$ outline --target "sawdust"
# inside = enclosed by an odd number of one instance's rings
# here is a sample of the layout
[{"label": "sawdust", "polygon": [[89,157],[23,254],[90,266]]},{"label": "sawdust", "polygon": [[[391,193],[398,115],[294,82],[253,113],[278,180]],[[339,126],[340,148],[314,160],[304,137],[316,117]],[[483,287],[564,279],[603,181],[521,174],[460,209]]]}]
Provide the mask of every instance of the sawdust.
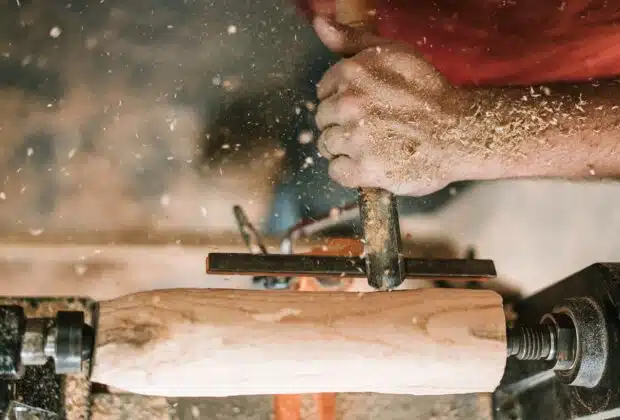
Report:
[{"label": "sawdust", "polygon": [[[387,176],[394,185],[417,183],[420,190],[459,180],[515,177],[520,176],[573,176],[580,173],[585,177],[594,175],[603,176],[600,170],[600,158],[616,151],[602,143],[595,144],[605,133],[620,128],[620,86],[616,80],[586,84],[574,85],[568,84],[519,88],[472,89],[448,88],[441,98],[431,89],[417,91],[417,98],[428,107],[437,107],[422,115],[409,115],[398,109],[376,111],[373,118],[374,132],[380,133],[370,137],[368,145],[370,154],[380,156]],[[601,156],[590,156],[592,150],[601,151]]]},{"label": "sawdust", "polygon": [[[0,226],[6,230],[41,230],[180,229],[220,232],[237,230],[230,209],[234,203],[243,205],[253,220],[259,221],[268,217],[273,189],[282,160],[271,156],[288,124],[284,116],[291,114],[292,90],[285,89],[299,73],[300,62],[294,59],[305,54],[304,48],[290,48],[283,56],[281,47],[276,55],[269,40],[284,37],[280,29],[288,33],[298,32],[287,23],[272,22],[270,7],[265,19],[245,18],[246,8],[242,4],[225,10],[213,7],[205,18],[203,4],[161,5],[153,12],[148,5],[106,0],[93,7],[48,3],[23,3],[19,9],[10,3],[0,7],[0,96],[0,136],[4,144],[0,152]],[[204,137],[206,132],[224,125],[232,125],[231,150],[225,154],[205,155],[206,149],[215,145]],[[231,37],[226,31],[233,22],[239,32]],[[251,32],[262,37],[243,37],[250,24]],[[172,198],[167,206],[160,205],[161,196]],[[258,53],[263,47],[267,55],[252,56],[246,52]],[[280,78],[268,76],[269,72],[278,70]],[[207,159],[209,168],[200,167]],[[248,106],[252,114],[243,113]]]},{"label": "sawdust", "polygon": [[449,395],[441,396],[421,396],[374,394],[351,394],[337,394],[337,414],[336,418],[344,420],[388,419],[393,420],[418,419],[451,420],[471,419],[480,420],[490,420],[492,416],[492,407],[489,400],[482,394]]},{"label": "sawdust", "polygon": [[380,200],[386,199],[385,193],[379,190],[371,189],[364,189],[361,193],[366,204],[367,213],[364,218],[364,224],[365,248],[372,253],[382,252],[389,244],[390,235],[389,228],[386,223],[382,214],[378,211],[376,203]]},{"label": "sawdust", "polygon": [[253,314],[252,317],[254,319],[261,322],[267,322],[271,323],[275,322],[279,322],[285,319],[295,317],[301,314],[301,310],[293,308],[283,308],[274,313]]},{"label": "sawdust", "polygon": [[[476,98],[469,109],[452,128],[438,134],[436,139],[441,149],[459,152],[461,157],[467,156],[473,162],[490,162],[501,167],[504,172],[491,174],[500,177],[531,175],[547,175],[549,162],[541,162],[538,158],[553,156],[565,158],[567,152],[580,160],[586,157],[578,153],[592,145],[584,144],[580,147],[576,144],[594,134],[618,128],[620,121],[618,106],[620,102],[619,87],[616,83],[610,82],[603,87],[599,85],[557,85],[552,89],[545,86],[516,89],[481,90],[475,94]],[[582,166],[590,175],[592,171],[588,161],[583,161]]]},{"label": "sawdust", "polygon": [[82,372],[78,374],[66,375],[64,383],[64,388],[63,392],[65,401],[64,401],[67,420],[86,420],[84,415],[88,410],[89,400],[90,396],[89,391],[89,379],[87,373],[90,367],[90,361],[83,362],[82,368]]},{"label": "sawdust", "polygon": [[93,397],[91,420],[121,420],[125,419],[138,420],[170,420],[174,411],[166,399],[159,397],[150,397],[135,395],[120,395],[98,394]]}]

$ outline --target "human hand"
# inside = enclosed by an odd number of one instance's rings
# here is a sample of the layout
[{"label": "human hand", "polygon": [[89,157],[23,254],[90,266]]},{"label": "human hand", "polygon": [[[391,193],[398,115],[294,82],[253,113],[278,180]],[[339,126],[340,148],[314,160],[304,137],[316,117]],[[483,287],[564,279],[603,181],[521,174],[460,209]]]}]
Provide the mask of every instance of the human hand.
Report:
[{"label": "human hand", "polygon": [[471,97],[466,91],[452,87],[433,67],[418,56],[408,46],[394,43],[363,31],[346,27],[318,16],[313,24],[320,39],[330,50],[351,57],[341,60],[329,69],[316,87],[320,102],[315,120],[322,133],[318,141],[320,154],[330,160],[329,175],[337,182],[348,187],[380,187],[398,194],[425,195],[440,189],[450,183],[465,178],[460,172],[462,165],[459,154],[459,142],[450,140],[455,136],[444,136],[458,125],[460,115],[472,104]]}]

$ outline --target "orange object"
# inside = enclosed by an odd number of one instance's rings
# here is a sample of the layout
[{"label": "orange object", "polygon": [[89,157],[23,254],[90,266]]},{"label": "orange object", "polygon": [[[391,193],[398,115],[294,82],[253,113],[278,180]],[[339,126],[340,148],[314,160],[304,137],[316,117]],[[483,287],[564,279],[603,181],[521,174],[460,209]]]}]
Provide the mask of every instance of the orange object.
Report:
[{"label": "orange object", "polygon": [[[357,240],[345,239],[331,239],[325,246],[314,248],[306,254],[315,255],[354,256],[360,256],[363,252],[363,244]],[[295,394],[288,395],[274,395],[274,408],[275,420],[301,420],[301,395]],[[336,394],[332,393],[320,393],[312,395],[313,401],[316,406],[316,411],[318,416],[318,420],[335,420],[336,412]],[[291,288],[300,291],[309,291],[336,290],[346,290],[350,285],[352,280],[343,278],[339,284],[333,288],[324,288],[316,278],[308,277],[300,277],[291,283]]]},{"label": "orange object", "polygon": [[[306,253],[308,255],[346,256],[358,256],[362,254],[364,249],[363,245],[360,241],[351,239],[330,239],[325,246],[313,248],[310,252]],[[346,278],[340,279],[340,284],[332,288],[325,288],[315,277],[297,277],[295,281],[291,282],[291,289],[302,291],[341,290],[345,290],[349,288],[354,279]]]},{"label": "orange object", "polygon": [[274,408],[275,420],[301,420],[301,400],[300,395],[296,394],[291,395],[275,395],[273,400],[274,402]]},{"label": "orange object", "polygon": [[336,393],[322,393],[320,394],[314,394],[314,399],[317,409],[319,420],[335,420],[336,414]]}]

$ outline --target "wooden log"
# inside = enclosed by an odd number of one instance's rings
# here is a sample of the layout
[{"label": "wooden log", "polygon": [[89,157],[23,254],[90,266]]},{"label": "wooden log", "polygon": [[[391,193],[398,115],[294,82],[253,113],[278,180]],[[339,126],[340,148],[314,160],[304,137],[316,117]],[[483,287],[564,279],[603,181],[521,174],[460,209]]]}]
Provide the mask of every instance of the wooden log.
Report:
[{"label": "wooden log", "polygon": [[[27,233],[4,233],[0,235],[0,275],[2,279],[0,286],[0,296],[85,296],[98,300],[104,300],[148,290],[172,288],[247,288],[252,287],[251,276],[205,275],[205,258],[209,252],[247,252],[239,233],[233,232],[228,235],[195,234],[183,232],[121,231],[101,231],[96,232],[44,232],[34,236]],[[304,238],[295,242],[295,251],[302,252],[324,244],[324,240],[308,240]],[[279,252],[279,238],[264,238],[270,252]]]},{"label": "wooden log", "polygon": [[506,356],[505,320],[500,296],[493,291],[446,289],[425,289],[410,291],[350,293],[176,289],[141,293],[101,302],[92,380],[139,394],[175,397],[331,392],[372,392],[428,395],[493,391],[503,375]]}]

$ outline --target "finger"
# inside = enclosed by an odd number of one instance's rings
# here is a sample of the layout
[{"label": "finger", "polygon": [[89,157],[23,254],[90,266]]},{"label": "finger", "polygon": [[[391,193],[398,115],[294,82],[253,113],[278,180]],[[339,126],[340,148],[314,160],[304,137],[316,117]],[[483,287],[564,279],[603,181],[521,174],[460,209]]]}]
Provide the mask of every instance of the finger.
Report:
[{"label": "finger", "polygon": [[341,126],[332,126],[324,130],[319,139],[318,142],[319,151],[321,155],[329,159],[340,156],[347,156],[354,159],[359,156],[359,149],[354,148],[351,139],[351,132],[343,127]]},{"label": "finger", "polygon": [[361,118],[363,113],[362,108],[362,98],[358,95],[346,91],[345,93],[331,96],[323,100],[318,107],[315,118],[318,129],[323,130],[333,125],[346,126],[356,125]]},{"label": "finger", "polygon": [[331,178],[336,182],[345,187],[354,188],[359,186],[363,182],[362,173],[359,169],[359,164],[348,156],[338,156],[330,162],[328,171]]},{"label": "finger", "polygon": [[324,45],[333,52],[348,55],[353,55],[367,48],[385,44],[390,41],[377,36],[366,30],[353,28],[346,25],[340,24],[324,16],[317,16],[312,23],[319,38]]},{"label": "finger", "polygon": [[327,70],[317,85],[317,96],[319,100],[323,99],[334,94],[341,93],[345,91],[353,85],[357,86],[361,86],[369,82],[370,76],[363,66],[353,59],[344,59],[334,65]]},{"label": "finger", "polygon": [[445,188],[448,184],[444,182],[438,182],[436,183],[423,185],[419,186],[414,184],[415,185],[409,185],[405,184],[397,186],[393,188],[393,192],[398,195],[405,195],[419,197],[424,197],[435,193]]}]

